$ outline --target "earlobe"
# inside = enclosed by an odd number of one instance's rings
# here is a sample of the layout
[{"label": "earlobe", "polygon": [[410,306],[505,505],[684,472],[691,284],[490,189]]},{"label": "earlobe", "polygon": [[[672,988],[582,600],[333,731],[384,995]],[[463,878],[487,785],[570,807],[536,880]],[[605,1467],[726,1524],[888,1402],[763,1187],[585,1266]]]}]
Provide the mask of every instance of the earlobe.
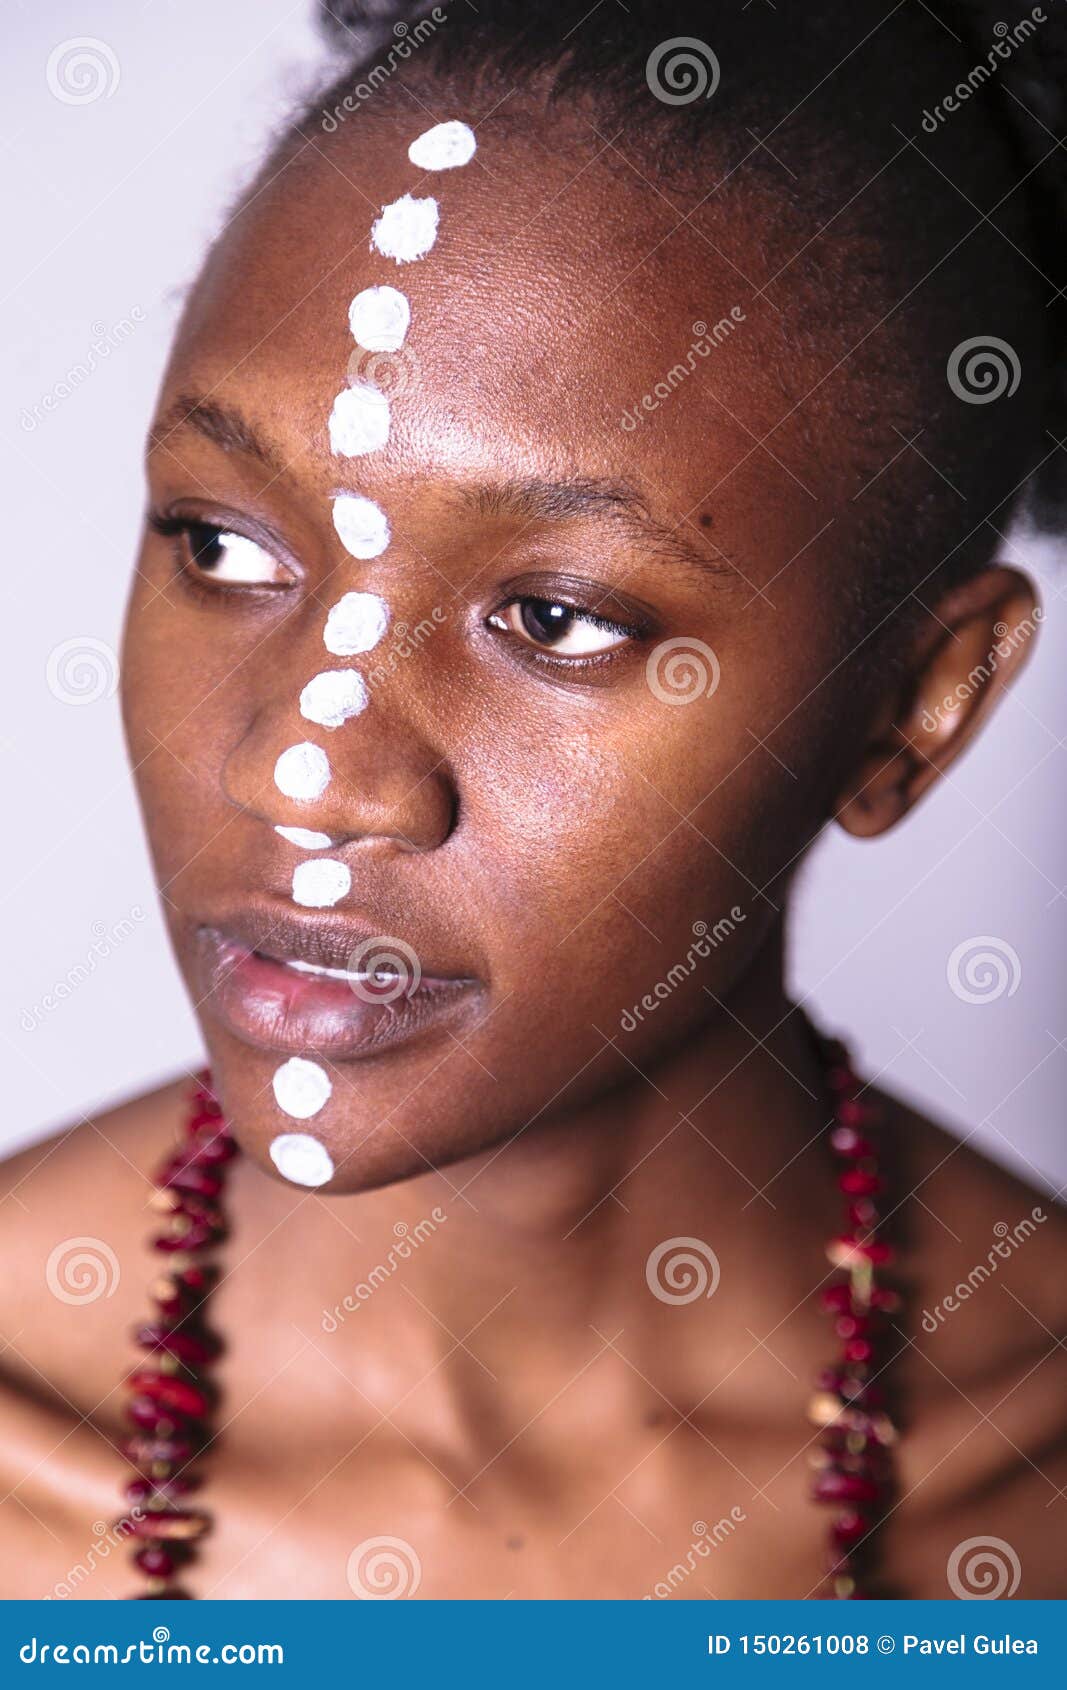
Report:
[{"label": "earlobe", "polygon": [[1030,580],[1016,570],[998,564],[955,588],[936,604],[915,639],[914,656],[903,684],[872,728],[861,762],[835,808],[836,818],[849,834],[870,838],[888,830],[907,813],[969,743],[1027,659],[1043,615]]}]

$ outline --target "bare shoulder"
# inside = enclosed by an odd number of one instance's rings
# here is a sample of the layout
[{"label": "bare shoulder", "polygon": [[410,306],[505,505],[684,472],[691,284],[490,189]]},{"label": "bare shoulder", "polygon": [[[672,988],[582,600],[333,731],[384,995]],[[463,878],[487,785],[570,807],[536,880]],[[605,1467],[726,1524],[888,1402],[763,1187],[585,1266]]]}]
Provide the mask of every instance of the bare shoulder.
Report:
[{"label": "bare shoulder", "polygon": [[[116,1446],[122,1427],[120,1383],[131,1362],[130,1327],[142,1316],[152,1267],[145,1241],[150,1219],[151,1171],[176,1137],[188,1084],[184,1079],[115,1107],[99,1111],[0,1163],[0,1498],[0,1566],[5,1594],[41,1595],[94,1544],[85,1521],[105,1521],[118,1511]],[[107,1595],[100,1567],[80,1595]]]},{"label": "bare shoulder", "polygon": [[[1048,1181],[1024,1179],[985,1157],[970,1144],[912,1111],[892,1104],[893,1224],[896,1228],[904,1304],[900,1325],[906,1346],[897,1367],[904,1434],[901,1450],[901,1496],[891,1534],[929,1596],[960,1594],[951,1581],[1002,1576],[1023,1596],[1061,1597],[1067,1594],[1062,1569],[1051,1547],[1058,1537],[1051,1510],[1067,1509],[1067,1355],[1062,1342],[1067,1330],[1067,1215]],[[966,1546],[995,1540],[991,1560],[967,1569],[976,1552]]]}]

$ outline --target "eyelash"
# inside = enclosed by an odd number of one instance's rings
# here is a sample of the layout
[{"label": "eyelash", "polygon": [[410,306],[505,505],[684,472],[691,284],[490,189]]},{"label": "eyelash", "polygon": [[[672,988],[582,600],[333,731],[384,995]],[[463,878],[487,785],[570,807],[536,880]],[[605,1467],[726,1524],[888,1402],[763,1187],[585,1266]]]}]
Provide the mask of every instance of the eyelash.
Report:
[{"label": "eyelash", "polygon": [[[543,593],[514,593],[501,602],[486,620],[508,639],[521,661],[562,674],[600,668],[616,661],[645,634],[645,629],[609,618],[555,595],[550,587]],[[175,569],[185,589],[199,599],[216,605],[230,592],[274,593],[279,584],[216,582],[195,565],[194,534],[202,529],[244,538],[236,527],[150,510],[146,520],[152,532],[173,542]],[[619,645],[598,652],[564,656],[499,624],[499,619],[515,606],[535,606],[562,610],[582,624],[619,637]]]}]

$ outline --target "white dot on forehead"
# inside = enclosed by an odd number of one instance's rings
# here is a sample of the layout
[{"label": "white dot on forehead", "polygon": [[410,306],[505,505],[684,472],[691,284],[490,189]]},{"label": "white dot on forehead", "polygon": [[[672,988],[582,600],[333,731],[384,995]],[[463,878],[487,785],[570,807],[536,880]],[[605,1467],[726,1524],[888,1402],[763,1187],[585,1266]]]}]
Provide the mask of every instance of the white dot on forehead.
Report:
[{"label": "white dot on forehead", "polygon": [[342,494],[333,499],[332,513],[335,529],[349,554],[360,560],[369,560],[383,553],[390,542],[390,528],[384,512],[372,501],[359,495]]},{"label": "white dot on forehead", "polygon": [[432,197],[421,198],[406,195],[386,206],[372,228],[372,244],[383,256],[394,259],[397,264],[413,262],[425,256],[432,248],[436,240],[438,227],[438,204]]},{"label": "white dot on forehead", "polygon": [[330,782],[330,768],[326,753],[319,747],[307,741],[288,748],[277,759],[274,772],[275,784],[284,795],[295,800],[311,801],[321,796]]},{"label": "white dot on forehead", "polygon": [[352,300],[349,310],[349,324],[354,340],[366,350],[380,352],[396,352],[402,347],[410,324],[410,305],[404,294],[390,286],[377,286],[363,290]]},{"label": "white dot on forehead", "polygon": [[302,828],[276,825],[275,832],[288,842],[302,849],[317,850],[330,847],[334,842],[331,836],[325,833]]},{"label": "white dot on forehead", "polygon": [[473,131],[467,124],[457,121],[450,121],[436,125],[418,137],[410,146],[408,152],[409,159],[416,167],[426,170],[443,170],[466,165],[474,155],[477,143]]},{"label": "white dot on forehead", "polygon": [[366,683],[356,670],[331,670],[319,674],[306,684],[300,695],[300,711],[305,718],[328,728],[336,728],[365,709],[368,699]]},{"label": "white dot on forehead", "polygon": [[366,381],[358,381],[336,395],[329,418],[328,425],[331,448],[336,455],[351,457],[365,455],[380,449],[388,442],[390,414],[388,397],[381,389]]},{"label": "white dot on forehead", "polygon": [[315,858],[298,864],[293,873],[292,888],[294,901],[301,906],[311,908],[326,908],[337,904],[351,889],[351,873],[346,864],[333,859]]},{"label": "white dot on forehead", "polygon": [[323,635],[325,647],[337,656],[351,656],[370,651],[382,638],[388,625],[389,615],[385,602],[376,595],[364,592],[349,592],[330,609]]},{"label": "white dot on forehead", "polygon": [[325,1069],[309,1059],[294,1057],[282,1064],[274,1073],[272,1082],[275,1098],[281,1110],[296,1119],[306,1120],[318,1113],[331,1095],[332,1083]]},{"label": "white dot on forehead", "polygon": [[326,1147],[309,1134],[288,1133],[277,1136],[270,1145],[270,1155],[276,1167],[283,1177],[292,1183],[307,1187],[316,1187],[326,1184],[334,1175],[334,1165]]}]

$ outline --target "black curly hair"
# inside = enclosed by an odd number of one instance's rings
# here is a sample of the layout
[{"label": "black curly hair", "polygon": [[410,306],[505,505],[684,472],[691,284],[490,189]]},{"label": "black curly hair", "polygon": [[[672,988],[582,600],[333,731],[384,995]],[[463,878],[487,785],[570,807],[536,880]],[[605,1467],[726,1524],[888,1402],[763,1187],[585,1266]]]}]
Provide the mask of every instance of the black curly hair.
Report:
[{"label": "black curly hair", "polygon": [[[986,511],[977,534],[945,522],[946,489],[923,489],[911,514],[910,547],[935,547],[937,571],[951,579],[986,562],[1012,511],[1045,530],[1061,532],[1067,507],[1065,340],[1067,149],[1060,143],[1067,92],[1067,8],[1064,0],[992,9],[981,0],[731,0],[447,0],[440,4],[394,5],[385,0],[320,0],[321,23],[339,58],[337,73],[301,115],[289,137],[335,131],[351,114],[373,108],[379,89],[409,91],[414,109],[460,111],[478,126],[479,114],[580,101],[624,148],[651,161],[663,178],[685,176],[708,200],[756,175],[797,208],[819,233],[856,219],[861,232],[851,283],[862,291],[875,267],[892,274],[897,340],[880,352],[885,402],[907,427],[917,415],[943,478]],[[1023,369],[1018,393],[997,404],[959,404],[945,379],[946,357],[965,339],[1007,340]],[[797,268],[839,323],[849,315],[849,298],[814,237]],[[900,531],[886,512],[872,534],[874,558],[900,551]],[[980,227],[987,238],[980,261],[963,267],[957,253]],[[921,298],[925,347],[916,350],[913,294]]]}]

